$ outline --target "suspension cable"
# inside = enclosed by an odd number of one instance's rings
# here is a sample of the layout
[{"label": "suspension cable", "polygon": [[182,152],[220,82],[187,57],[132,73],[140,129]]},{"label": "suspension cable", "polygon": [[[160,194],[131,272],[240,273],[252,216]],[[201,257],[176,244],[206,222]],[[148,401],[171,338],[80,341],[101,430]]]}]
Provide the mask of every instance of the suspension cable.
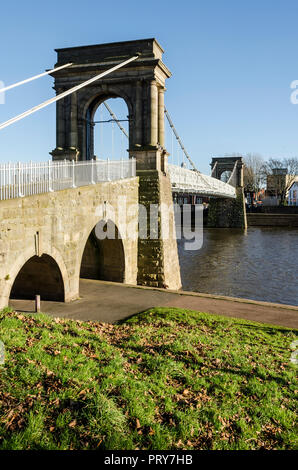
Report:
[{"label": "suspension cable", "polygon": [[211,176],[212,178],[214,173],[215,175],[215,171],[217,167],[218,162],[216,161],[212,169],[211,174]]},{"label": "suspension cable", "polygon": [[31,77],[22,81],[18,82],[15,83],[4,88],[0,88],[0,93],[3,92],[5,92],[11,89],[19,86],[37,79],[49,74],[53,73],[59,70],[63,69],[72,65],[72,63],[68,63],[64,65],[50,70],[37,75]]},{"label": "suspension cable", "polygon": [[[184,154],[194,169],[195,171],[199,172],[186,150],[182,143],[182,142],[177,132],[168,112],[166,108],[165,106],[164,110],[165,114],[179,145],[180,145],[181,148]],[[123,134],[125,134],[127,138],[129,137],[127,133],[123,127],[121,126],[120,121],[112,110],[107,104],[106,102],[102,103],[104,104],[109,113],[113,119],[117,124]],[[178,159],[180,163],[180,158],[179,151],[178,149]],[[184,162],[184,157],[182,157],[182,161]]]},{"label": "suspension cable", "polygon": [[112,123],[112,159],[114,159],[114,120]]},{"label": "suspension cable", "polygon": [[106,102],[103,102],[104,105],[113,119],[117,124],[120,129],[127,138],[129,138],[129,136],[125,129],[121,125],[119,120],[112,110],[107,104]]},{"label": "suspension cable", "polygon": [[171,119],[166,107],[164,109],[165,114],[171,128],[184,154],[196,172],[200,173],[198,169],[196,167],[194,163],[191,159],[184,146]]},{"label": "suspension cable", "polygon": [[109,69],[78,85],[40,104],[17,116],[5,122],[0,125],[0,130],[28,116],[53,103],[58,101],[71,94],[88,85],[109,74],[118,69],[135,60],[140,56],[136,55],[125,61]]},{"label": "suspension cable", "polygon": [[229,178],[228,179],[227,184],[233,185],[233,179],[236,174],[236,170],[238,163],[238,161],[235,162],[235,163],[232,171]]},{"label": "suspension cable", "polygon": [[174,154],[173,139],[173,132],[171,132],[171,144],[172,152],[173,160],[173,164],[175,161]]}]

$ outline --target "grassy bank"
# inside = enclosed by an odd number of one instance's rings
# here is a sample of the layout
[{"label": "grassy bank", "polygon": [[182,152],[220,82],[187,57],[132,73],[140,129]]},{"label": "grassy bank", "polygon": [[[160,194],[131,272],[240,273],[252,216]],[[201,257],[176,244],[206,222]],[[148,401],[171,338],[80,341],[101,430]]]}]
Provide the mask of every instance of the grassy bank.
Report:
[{"label": "grassy bank", "polygon": [[0,337],[6,348],[5,364],[0,367],[0,449],[250,449],[297,449],[294,425],[295,419],[295,366],[290,363],[290,344],[297,336],[297,331],[195,312],[164,308],[150,310],[117,325],[76,322],[50,318],[44,315],[26,315],[5,311],[0,314]]}]

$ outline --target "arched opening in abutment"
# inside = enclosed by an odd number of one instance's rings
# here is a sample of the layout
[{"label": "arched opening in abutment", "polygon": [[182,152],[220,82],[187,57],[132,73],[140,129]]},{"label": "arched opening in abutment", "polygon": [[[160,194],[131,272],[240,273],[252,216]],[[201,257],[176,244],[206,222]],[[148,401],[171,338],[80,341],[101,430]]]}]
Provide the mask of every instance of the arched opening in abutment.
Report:
[{"label": "arched opening in abutment", "polygon": [[[97,225],[91,232],[89,236],[84,249],[81,263],[80,278],[86,279],[103,280],[124,283],[125,275],[125,260],[123,243],[118,230],[114,223],[110,221],[100,221]],[[107,235],[105,239],[98,238],[99,230],[100,232]],[[109,238],[109,236],[113,236],[113,238]]]},{"label": "arched opening in abutment", "polygon": [[22,299],[33,300],[36,295],[40,295],[41,300],[60,301],[64,301],[65,297],[64,284],[61,272],[57,263],[52,257],[44,253],[41,257],[33,256],[23,265],[16,277],[10,293],[10,299]]},{"label": "arched opening in abutment", "polygon": [[92,159],[95,155],[98,160],[105,160],[108,158],[111,160],[127,159],[129,146],[129,112],[128,107],[124,99],[117,96],[108,95],[95,98],[88,107],[86,115],[87,129],[87,135],[86,148],[87,159]]}]

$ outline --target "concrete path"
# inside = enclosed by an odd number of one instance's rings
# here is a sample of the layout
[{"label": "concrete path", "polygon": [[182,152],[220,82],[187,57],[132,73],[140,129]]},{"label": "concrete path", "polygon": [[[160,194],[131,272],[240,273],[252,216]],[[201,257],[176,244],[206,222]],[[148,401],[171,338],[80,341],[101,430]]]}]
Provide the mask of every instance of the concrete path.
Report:
[{"label": "concrete path", "polygon": [[[159,289],[131,286],[109,282],[90,280],[81,280],[80,287],[81,299],[68,303],[41,301],[41,311],[55,317],[60,317],[87,321],[87,320],[113,323],[119,320],[153,307],[176,307],[195,310],[209,313],[241,318],[260,322],[269,323],[298,329],[298,307],[219,296],[182,291],[176,292]],[[11,300],[11,306],[19,311],[28,312],[33,311],[34,305],[33,301]]]}]

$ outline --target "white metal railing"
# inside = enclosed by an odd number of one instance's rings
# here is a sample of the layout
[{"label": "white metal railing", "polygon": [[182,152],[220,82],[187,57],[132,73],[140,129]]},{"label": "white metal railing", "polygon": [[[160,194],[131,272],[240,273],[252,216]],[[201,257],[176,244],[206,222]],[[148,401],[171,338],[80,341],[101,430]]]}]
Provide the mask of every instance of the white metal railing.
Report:
[{"label": "white metal railing", "polygon": [[192,170],[187,169],[176,166],[177,165],[168,164],[168,171],[169,173],[173,191],[182,192],[194,192],[204,196],[214,196],[230,198],[236,198],[236,191],[234,187],[217,179]]},{"label": "white metal railing", "polygon": [[46,162],[12,163],[0,164],[0,200],[3,200],[44,193],[98,183],[134,177],[136,176],[136,161],[134,159],[116,161],[106,160],[94,160],[78,162],[64,160],[54,162],[50,160]]}]

